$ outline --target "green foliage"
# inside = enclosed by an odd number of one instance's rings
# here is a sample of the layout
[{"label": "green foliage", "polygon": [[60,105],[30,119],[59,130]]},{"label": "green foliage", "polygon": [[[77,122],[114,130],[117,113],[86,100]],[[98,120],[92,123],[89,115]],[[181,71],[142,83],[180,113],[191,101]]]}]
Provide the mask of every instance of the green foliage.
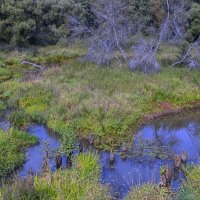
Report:
[{"label": "green foliage", "polygon": [[200,34],[200,3],[193,3],[192,7],[189,14],[190,14],[190,23],[191,23],[189,31],[191,34],[194,40],[198,38]]},{"label": "green foliage", "polygon": [[[58,65],[53,65],[43,72],[40,80],[31,82],[22,82],[21,79],[12,78],[11,80],[1,83],[0,88],[0,95],[6,102],[10,108],[14,108],[17,112],[12,114],[11,119],[15,126],[25,125],[29,119],[34,121],[46,123],[49,128],[63,136],[67,153],[72,149],[76,137],[79,136],[87,139],[92,133],[95,137],[95,143],[106,150],[112,146],[117,147],[125,140],[129,141],[132,136],[129,130],[136,130],[138,124],[143,118],[143,116],[153,112],[163,112],[166,108],[161,105],[166,104],[172,108],[190,106],[200,100],[200,94],[199,90],[200,82],[200,74],[199,70],[186,71],[184,68],[174,68],[170,69],[165,67],[161,73],[147,76],[140,73],[132,73],[126,69],[115,66],[112,68],[101,68],[91,63],[85,63],[74,59],[70,59],[66,62],[62,62]],[[84,49],[76,47],[68,48],[61,48],[53,46],[54,47],[39,48],[38,52],[43,58],[54,55],[65,55],[64,53],[77,57],[79,55],[83,55]],[[166,52],[170,54],[167,49],[167,45],[165,45],[161,52],[164,56]],[[30,60],[37,60],[39,56],[35,57],[31,57]],[[21,58],[22,54],[15,52],[15,54]],[[173,50],[175,47],[168,47]],[[22,71],[23,67],[17,70]],[[178,52],[180,50],[174,49]],[[48,61],[43,60],[44,63]]]},{"label": "green foliage", "polygon": [[46,44],[55,44],[59,39],[68,37],[70,32],[68,19],[67,15],[72,15],[76,14],[76,16],[83,20],[87,24],[92,23],[93,19],[89,1],[85,0],[71,1],[53,0],[49,1],[43,0],[38,1],[26,0],[21,0],[17,1],[13,0],[7,0],[0,3],[0,42],[21,46],[27,44],[37,44],[41,45]]},{"label": "green foliage", "polygon": [[24,127],[29,123],[30,119],[27,113],[22,110],[18,111],[13,111],[10,116],[9,116],[12,123],[14,127],[21,128],[19,127]]},{"label": "green foliage", "polygon": [[4,103],[0,100],[0,112],[4,110],[5,108],[5,107]]},{"label": "green foliage", "polygon": [[19,98],[18,101],[19,108],[23,109],[33,120],[40,121],[43,119],[43,116],[49,105],[51,101],[52,94],[51,91],[50,91],[39,84],[34,85],[27,85],[27,87],[22,90]]},{"label": "green foliage", "polygon": [[12,74],[9,69],[7,69],[5,64],[4,63],[0,61],[0,82],[4,81],[8,79],[12,76]]},{"label": "green foliage", "polygon": [[98,157],[91,154],[82,154],[75,160],[76,164],[71,170],[65,170],[56,172],[52,175],[47,173],[40,177],[35,177],[34,180],[30,178],[24,181],[17,181],[11,186],[1,191],[3,199],[11,200],[14,199],[30,200],[43,199],[41,200],[58,199],[83,200],[93,199],[94,200],[105,200],[110,199],[107,188],[103,186],[99,183],[99,179],[100,169],[98,163]]},{"label": "green foliage", "polygon": [[142,27],[139,28],[142,29],[143,32],[147,25],[150,21],[151,20],[150,9],[148,9],[150,6],[150,1],[148,0],[141,1],[137,1],[129,0],[129,5],[127,9],[131,19],[133,22],[137,20],[138,21],[138,25]]},{"label": "green foliage", "polygon": [[0,177],[4,176],[16,169],[16,168],[21,166],[24,161],[25,157],[24,156],[24,150],[31,145],[35,144],[37,142],[37,138],[26,133],[18,131],[14,129],[12,129],[7,132],[6,133],[0,130]]},{"label": "green foliage", "polygon": [[74,130],[74,128],[69,126],[62,135],[61,151],[64,152],[68,157],[70,153],[74,150],[76,142],[76,134]]}]

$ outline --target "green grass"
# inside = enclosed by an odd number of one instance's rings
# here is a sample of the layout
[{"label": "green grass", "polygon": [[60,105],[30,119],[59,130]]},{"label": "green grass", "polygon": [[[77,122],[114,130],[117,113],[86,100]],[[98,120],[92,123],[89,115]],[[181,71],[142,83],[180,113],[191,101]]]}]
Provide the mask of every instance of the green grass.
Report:
[{"label": "green grass", "polygon": [[8,69],[0,67],[0,82],[3,81],[4,81],[10,78],[11,77],[11,73]]},{"label": "green grass", "polygon": [[[75,59],[78,55],[83,56],[84,49],[72,48],[47,47],[49,48],[38,49],[37,57],[31,57],[32,60],[42,58],[41,64],[43,63],[47,64],[47,69],[42,73],[42,77],[37,81],[21,82],[20,76],[16,77],[11,80],[5,82],[0,85],[0,97],[6,101],[9,107],[22,111],[30,119],[47,124],[49,128],[61,134],[65,133],[68,130],[69,126],[73,126],[78,136],[86,138],[92,133],[96,136],[96,143],[105,150],[111,146],[119,146],[124,140],[131,141],[132,135],[131,133],[135,131],[138,125],[142,120],[144,116],[154,112],[161,112],[167,110],[163,105],[167,104],[172,109],[191,106],[200,101],[200,70],[187,71],[185,68],[169,68],[165,67],[160,73],[147,76],[141,73],[132,72],[125,68],[119,68],[118,66],[104,67],[97,66],[91,63],[85,63]],[[14,52],[15,59],[10,56],[11,61],[6,60],[7,68],[11,69],[11,66],[16,66],[16,54],[20,59],[29,56],[25,54],[21,55]],[[49,56],[61,61],[55,61],[54,65],[48,64]],[[71,59],[62,59],[63,54],[66,57],[71,57]],[[17,65],[18,69],[17,73],[20,74],[20,65]],[[161,52],[166,52],[165,46]],[[22,70],[24,66],[21,66]]]},{"label": "green grass", "polygon": [[3,102],[1,100],[0,103],[0,112],[4,110],[5,108],[5,106]]},{"label": "green grass", "polygon": [[98,157],[92,154],[80,154],[75,161],[75,166],[70,170],[59,171],[53,174],[49,173],[44,174],[40,177],[36,176],[34,179],[28,178],[24,181],[16,180],[13,185],[3,189],[0,192],[3,198],[7,200],[14,200],[18,199],[23,200],[39,200],[37,199],[46,200],[58,200],[62,199],[69,200],[103,200],[110,199],[107,188],[97,182],[99,182],[100,169],[98,163]]},{"label": "green grass", "polygon": [[[104,149],[116,148],[124,141],[132,143],[134,131],[137,129],[139,123],[143,121],[145,115],[184,107],[191,107],[200,101],[200,70],[195,70],[189,71],[183,68],[171,68],[167,67],[179,56],[179,49],[163,46],[160,54],[157,58],[163,63],[163,68],[161,72],[157,74],[152,74],[147,76],[141,73],[130,71],[126,68],[115,66],[105,67],[101,67],[91,63],[85,63],[75,58],[84,56],[85,49],[74,46],[69,48],[51,46],[37,49],[34,54],[25,52],[18,52],[18,51],[7,53],[0,52],[1,63],[0,68],[12,74],[12,78],[8,80],[4,78],[4,82],[0,83],[0,110],[4,110],[5,106],[2,102],[6,102],[6,106],[12,110],[10,118],[16,128],[24,127],[30,121],[34,121],[44,123],[54,131],[62,135],[68,142],[68,137],[77,136],[84,138],[88,138],[91,133],[95,136],[95,144]],[[76,161],[75,167],[70,170],[59,171],[52,175],[46,174],[40,177],[36,177],[33,183],[29,182],[16,181],[12,186],[7,189],[3,190],[2,195],[6,195],[4,199],[16,199],[16,195],[21,199],[104,199],[110,198],[107,195],[107,189],[98,183],[100,169],[98,165],[98,158],[90,154],[81,154]],[[16,130],[12,130],[8,133],[0,132],[0,177],[12,171],[23,163],[24,159],[24,151],[26,147],[35,143],[37,139]],[[155,199],[162,200],[167,198],[168,192],[166,189],[159,189],[152,185],[146,186],[136,188],[127,196],[127,200],[132,199]],[[196,168],[188,174],[188,181],[177,196],[177,199],[190,199],[195,200],[199,198],[199,168]],[[38,80],[23,81],[23,71],[29,69],[34,70],[29,66],[24,66],[19,63],[24,60],[33,61],[46,67]],[[175,51],[174,57],[167,58]]]},{"label": "green grass", "polygon": [[12,129],[7,132],[4,132],[0,130],[0,178],[12,172],[17,168],[21,166],[24,161],[25,158],[24,153],[25,149],[31,145],[35,144],[37,142],[37,138],[26,133]]},{"label": "green grass", "polygon": [[187,175],[187,180],[184,185],[178,193],[176,199],[179,200],[199,200],[200,198],[200,166],[196,166],[198,167],[192,167],[194,168],[190,169]]},{"label": "green grass", "polygon": [[125,199],[126,200],[165,200],[169,199],[169,197],[170,191],[166,188],[160,188],[153,185],[145,185],[143,186],[137,187],[132,190],[127,196]]}]

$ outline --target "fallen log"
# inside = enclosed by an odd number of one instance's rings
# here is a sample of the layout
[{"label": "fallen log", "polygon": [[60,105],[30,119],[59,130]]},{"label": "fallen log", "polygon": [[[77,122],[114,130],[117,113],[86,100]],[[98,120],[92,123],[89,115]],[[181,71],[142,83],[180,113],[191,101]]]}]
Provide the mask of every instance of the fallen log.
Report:
[{"label": "fallen log", "polygon": [[40,71],[44,70],[44,67],[35,63],[30,62],[26,61],[21,62],[22,65],[30,65],[34,67],[39,69]]}]

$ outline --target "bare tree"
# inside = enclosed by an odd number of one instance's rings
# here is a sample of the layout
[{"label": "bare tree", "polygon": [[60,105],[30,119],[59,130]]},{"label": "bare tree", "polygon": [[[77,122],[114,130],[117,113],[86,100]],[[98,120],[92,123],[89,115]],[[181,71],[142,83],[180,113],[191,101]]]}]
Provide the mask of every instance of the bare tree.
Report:
[{"label": "bare tree", "polygon": [[171,67],[172,67],[182,64],[186,64],[188,65],[190,69],[200,67],[200,54],[199,50],[200,46],[200,35],[199,38],[186,49],[184,55],[176,62],[171,65]]},{"label": "bare tree", "polygon": [[[148,41],[143,39],[138,42],[133,48],[133,57],[129,63],[129,67],[134,70],[139,70],[145,73],[152,73],[157,72],[162,68],[157,60],[157,55],[159,51],[161,45],[165,42],[172,42],[177,45],[181,43],[185,39],[186,35],[186,29],[188,17],[186,13],[188,2],[187,0],[183,1],[178,1],[166,0],[166,6],[167,10],[165,19],[160,29],[159,33],[156,37],[152,35],[149,37],[152,38]],[[173,65],[174,66],[184,61],[188,56],[191,51],[198,41],[195,44],[191,45],[186,54],[182,59]],[[191,67],[198,66],[198,65],[195,59],[188,59],[187,61]]]},{"label": "bare tree", "polygon": [[130,61],[129,63],[129,67],[130,69],[144,72],[145,74],[158,72],[161,68],[156,58],[156,54],[155,49],[156,44],[154,40],[148,41],[144,39],[141,39],[138,43],[138,44],[133,47],[133,57]]},{"label": "bare tree", "polygon": [[158,35],[158,39],[153,39],[153,36],[150,37],[152,38],[148,41],[144,39],[140,39],[140,41],[134,46],[133,47],[133,57],[130,61],[129,64],[129,68],[133,70],[136,70],[144,72],[145,74],[150,73],[154,73],[160,71],[161,67],[158,61],[157,60],[157,54],[162,43],[164,41],[169,37],[169,33],[170,13],[170,9],[169,0],[166,0],[167,8],[167,15],[165,20],[160,30]]},{"label": "bare tree", "polygon": [[[132,58],[128,60],[127,53],[127,44],[130,38],[132,31],[129,19],[126,15],[126,7],[121,0],[95,0],[93,4],[92,10],[96,17],[97,24],[92,28],[87,27],[78,21],[75,17],[71,17],[73,32],[77,34],[89,34],[89,45],[86,59],[101,65],[108,65],[111,61],[115,60],[119,63],[124,63],[128,64],[129,68],[133,70],[143,71],[145,74],[157,72],[161,70],[161,66],[157,59],[157,55],[159,52],[160,48],[163,43],[172,43],[178,45],[186,39],[186,31],[188,18],[187,11],[189,4],[189,0],[180,1],[176,0],[166,0],[166,15],[159,30],[156,30],[156,26],[150,29],[154,30],[149,39],[140,38],[132,48],[133,50]],[[197,62],[199,55],[195,48],[200,41],[197,41],[187,49],[181,59],[172,65],[173,66],[186,62],[190,68],[192,68],[200,66]],[[191,56],[191,52],[193,52],[193,56]]]},{"label": "bare tree", "polygon": [[88,52],[86,58],[88,60],[94,61],[95,63],[100,64],[107,65],[112,59],[116,59],[119,62],[123,62],[128,63],[126,52],[124,46],[126,45],[130,31],[129,23],[126,17],[125,12],[125,7],[121,1],[117,0],[99,0],[93,3],[93,12],[97,19],[97,24],[95,28],[89,28],[80,23],[78,20],[73,17],[71,21],[74,25],[73,31],[76,33],[89,33],[91,37],[90,38]]}]

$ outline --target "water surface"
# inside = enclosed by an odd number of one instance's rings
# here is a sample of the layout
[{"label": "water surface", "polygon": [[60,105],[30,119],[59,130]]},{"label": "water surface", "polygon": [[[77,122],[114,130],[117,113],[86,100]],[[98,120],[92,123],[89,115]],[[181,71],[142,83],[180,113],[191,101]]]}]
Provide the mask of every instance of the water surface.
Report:
[{"label": "water surface", "polygon": [[[200,112],[189,112],[181,115],[173,116],[160,120],[158,120],[139,129],[135,139],[132,144],[132,151],[128,158],[124,160],[118,155],[116,155],[116,161],[114,166],[110,166],[108,161],[109,159],[109,153],[103,152],[101,155],[101,162],[103,167],[102,176],[102,182],[107,183],[111,185],[111,191],[113,195],[119,195],[122,199],[132,187],[142,185],[145,183],[153,183],[158,184],[160,181],[160,167],[168,165],[173,168],[173,159],[175,154],[181,155],[182,151],[186,151],[188,154],[188,164],[200,164]],[[181,171],[177,174],[174,173],[174,177],[171,185],[173,190],[179,189],[184,178],[184,174]]]},{"label": "water surface", "polygon": [[0,113],[0,129],[5,130],[3,131],[8,131],[10,127],[10,123],[6,116],[8,115],[8,111],[3,111],[5,112]]},{"label": "water surface", "polygon": [[[158,184],[160,181],[160,167],[168,165],[173,168],[173,158],[176,154],[180,155],[185,150],[188,154],[188,164],[200,164],[200,112],[189,112],[181,115],[172,116],[165,119],[155,121],[139,129],[135,138],[132,143],[132,147],[129,149],[127,157],[125,160],[120,156],[120,152],[116,153],[114,166],[109,164],[109,152],[99,152],[100,156],[100,162],[102,166],[101,182],[110,186],[111,193],[113,197],[116,196],[120,199],[123,199],[132,187],[142,185],[145,183],[153,183]],[[59,139],[56,134],[54,134],[43,125],[37,124],[31,124],[28,129],[29,133],[38,137],[39,139],[39,144],[29,148],[26,155],[27,159],[24,165],[19,171],[20,176],[24,177],[28,174],[30,170],[36,174],[41,173],[44,154],[43,151],[43,145],[47,140],[51,148],[57,149],[60,145]],[[184,178],[184,174],[180,171],[179,173],[175,174],[171,185],[173,190],[179,189]],[[50,166],[53,171],[56,169],[55,164],[55,160],[53,157],[49,162]],[[0,118],[0,128],[4,128],[7,127],[7,122]],[[66,159],[63,156],[63,163],[66,163]],[[85,151],[88,151],[89,147],[84,147]]]}]

